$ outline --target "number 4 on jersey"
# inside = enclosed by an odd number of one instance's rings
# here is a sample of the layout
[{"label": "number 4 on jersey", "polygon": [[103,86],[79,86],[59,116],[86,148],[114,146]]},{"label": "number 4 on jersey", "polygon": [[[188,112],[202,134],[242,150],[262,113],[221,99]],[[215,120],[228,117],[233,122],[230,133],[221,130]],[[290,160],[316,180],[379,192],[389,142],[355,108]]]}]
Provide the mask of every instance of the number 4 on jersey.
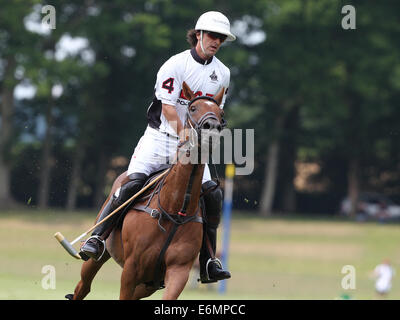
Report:
[{"label": "number 4 on jersey", "polygon": [[174,78],[169,78],[162,83],[162,88],[167,89],[169,94],[171,94],[174,89],[173,85],[174,83]]}]

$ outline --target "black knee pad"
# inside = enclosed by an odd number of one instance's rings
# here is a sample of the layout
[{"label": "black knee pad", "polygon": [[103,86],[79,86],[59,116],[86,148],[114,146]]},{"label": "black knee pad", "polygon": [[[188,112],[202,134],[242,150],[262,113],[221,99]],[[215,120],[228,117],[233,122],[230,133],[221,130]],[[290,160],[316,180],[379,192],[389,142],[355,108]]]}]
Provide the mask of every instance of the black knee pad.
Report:
[{"label": "black knee pad", "polygon": [[114,203],[118,205],[118,206],[122,204],[135,194],[140,191],[146,181],[147,177],[149,177],[145,174],[141,173],[135,173],[131,175],[130,176],[130,181],[129,181],[121,187],[118,197],[113,200]]},{"label": "black knee pad", "polygon": [[220,222],[221,216],[222,207],[223,199],[223,193],[221,188],[213,181],[207,181],[202,185],[202,189],[204,193],[204,199],[206,215],[206,219],[209,226],[213,228],[217,228]]}]

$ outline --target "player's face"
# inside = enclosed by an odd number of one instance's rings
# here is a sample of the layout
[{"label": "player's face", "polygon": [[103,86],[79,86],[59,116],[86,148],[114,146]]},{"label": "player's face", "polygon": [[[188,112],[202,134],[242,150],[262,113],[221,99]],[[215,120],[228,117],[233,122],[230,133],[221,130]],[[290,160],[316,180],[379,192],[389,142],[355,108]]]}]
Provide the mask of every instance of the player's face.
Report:
[{"label": "player's face", "polygon": [[[208,59],[209,58],[215,55],[219,49],[221,45],[225,40],[227,36],[217,33],[204,31],[203,34],[203,46],[205,53]],[[197,35],[197,36],[198,41],[202,41],[200,39],[200,31]]]}]

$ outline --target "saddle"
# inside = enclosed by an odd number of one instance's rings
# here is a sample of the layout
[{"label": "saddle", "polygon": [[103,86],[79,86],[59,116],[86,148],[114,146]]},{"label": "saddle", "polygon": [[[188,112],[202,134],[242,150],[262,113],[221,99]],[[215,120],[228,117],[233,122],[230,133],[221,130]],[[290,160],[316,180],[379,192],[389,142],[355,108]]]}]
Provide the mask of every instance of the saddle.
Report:
[{"label": "saddle", "polygon": [[[115,228],[121,229],[123,221],[127,213],[131,209],[133,205],[141,201],[145,198],[148,197],[148,193],[152,191],[156,186],[157,184],[153,185],[155,186],[150,187],[148,191],[144,193],[135,199],[129,204],[123,208],[121,212],[119,213],[119,217],[117,221],[116,220]],[[146,181],[143,185],[142,188],[146,186],[152,182],[156,178],[167,170],[169,170],[172,165],[170,164],[162,164],[160,168],[150,174]]]},{"label": "saddle", "polygon": [[[155,171],[151,173],[146,181],[143,186],[144,187],[149,184],[149,183],[155,179],[161,174],[172,167],[172,164],[163,164],[162,166]],[[139,199],[141,198],[140,196]]]}]

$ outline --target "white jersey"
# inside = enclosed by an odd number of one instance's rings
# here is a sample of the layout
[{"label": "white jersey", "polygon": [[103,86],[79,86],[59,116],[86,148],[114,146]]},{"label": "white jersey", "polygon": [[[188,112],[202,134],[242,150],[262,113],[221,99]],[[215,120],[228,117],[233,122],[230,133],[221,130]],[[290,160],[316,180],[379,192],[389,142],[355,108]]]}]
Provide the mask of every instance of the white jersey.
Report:
[{"label": "white jersey", "polygon": [[187,107],[189,101],[185,98],[182,92],[182,84],[184,80],[192,91],[198,96],[213,96],[219,92],[223,86],[226,90],[220,107],[223,108],[230,81],[230,70],[218,59],[214,56],[208,60],[204,60],[199,56],[194,48],[190,49],[173,56],[164,63],[158,72],[155,87],[155,97],[147,112],[149,126],[160,131],[176,136],[176,132],[170,125],[162,113],[162,103],[175,106],[180,119],[184,124]]}]

